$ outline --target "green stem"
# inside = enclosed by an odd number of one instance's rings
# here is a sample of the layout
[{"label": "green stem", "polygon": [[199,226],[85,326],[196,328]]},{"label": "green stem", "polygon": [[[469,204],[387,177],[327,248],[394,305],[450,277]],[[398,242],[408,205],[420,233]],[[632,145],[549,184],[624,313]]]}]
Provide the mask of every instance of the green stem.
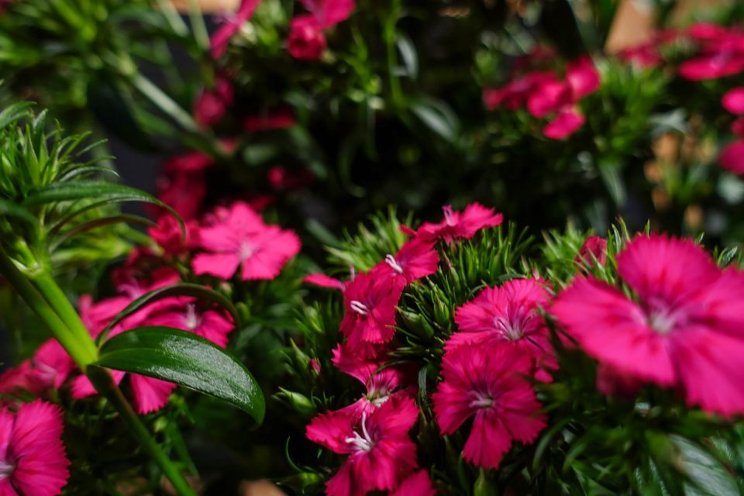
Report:
[{"label": "green stem", "polygon": [[67,351],[73,359],[85,371],[85,365],[91,362],[89,351],[81,347],[75,334],[52,308],[49,303],[30,282],[3,250],[0,250],[0,272],[12,285],[18,293],[49,328],[60,343]]},{"label": "green stem", "polygon": [[399,80],[396,74],[397,60],[396,35],[396,27],[400,12],[400,0],[392,0],[392,3],[389,15],[385,19],[383,27],[383,35],[386,47],[387,68],[389,85],[392,107],[396,110],[401,109],[403,102],[403,95]]},{"label": "green stem", "polygon": [[46,271],[32,279],[36,287],[46,300],[54,311],[62,320],[71,332],[75,340],[74,346],[80,358],[75,360],[84,372],[86,366],[94,362],[98,359],[98,351],[94,341],[91,336],[90,333],[82,322],[77,312],[61,289],[54,280]]},{"label": "green stem", "polygon": [[189,14],[190,21],[195,40],[200,49],[201,49],[205,52],[209,49],[210,43],[209,36],[202,12],[200,6],[199,0],[188,0]]},{"label": "green stem", "polygon": [[201,131],[199,127],[190,114],[186,111],[156,85],[137,71],[130,76],[130,80],[134,87],[153,104],[176,122],[185,130],[192,133],[200,133]]},{"label": "green stem", "polygon": [[172,484],[177,493],[181,496],[196,496],[196,492],[190,486],[179,469],[169,458],[149,432],[120,390],[113,381],[110,374],[104,369],[96,367],[90,367],[87,375],[98,391],[109,400],[132,430],[133,435],[138,439],[141,445],[158,464]]}]

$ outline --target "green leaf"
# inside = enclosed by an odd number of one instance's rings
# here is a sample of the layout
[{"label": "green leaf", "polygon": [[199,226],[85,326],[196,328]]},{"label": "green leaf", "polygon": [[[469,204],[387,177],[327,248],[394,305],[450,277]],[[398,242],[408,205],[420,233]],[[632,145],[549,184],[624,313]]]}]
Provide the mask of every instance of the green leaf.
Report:
[{"label": "green leaf", "polygon": [[99,360],[94,365],[111,369],[135,373],[171,382],[220,399],[247,412],[259,423],[263,421],[265,410],[265,401],[261,390],[249,371],[238,361],[223,350],[209,341],[189,332],[166,327],[140,327],[115,336],[103,344],[100,350]]},{"label": "green leaf", "polygon": [[16,203],[1,199],[0,200],[0,216],[10,216],[15,217],[19,219],[24,220],[32,224],[36,224],[37,220],[29,211],[21,206],[17,205]]},{"label": "green leaf", "polygon": [[87,232],[94,229],[120,223],[133,224],[139,224],[147,226],[152,226],[157,225],[151,220],[142,216],[127,214],[121,214],[95,219],[79,224],[72,228],[58,235],[53,242],[52,248],[56,247],[73,237],[79,234]]},{"label": "green leaf", "polygon": [[198,299],[215,303],[226,309],[231,315],[236,325],[239,321],[238,313],[232,302],[221,294],[213,290],[198,284],[182,283],[171,285],[156,289],[145,294],[133,301],[125,308],[106,326],[100,336],[103,336],[115,326],[129,316],[135,313],[146,306],[154,302],[168,297],[187,296],[194,297]]},{"label": "green leaf", "polygon": [[4,109],[0,114],[0,130],[4,128],[11,123],[17,120],[23,116],[28,115],[26,111],[34,104],[30,102],[18,102]]},{"label": "green leaf", "polygon": [[72,201],[87,199],[103,200],[109,202],[140,201],[157,205],[170,210],[169,207],[152,195],[137,189],[122,185],[103,182],[90,181],[71,184],[53,184],[41,190],[31,193],[23,202],[25,206],[37,206],[55,202]]}]

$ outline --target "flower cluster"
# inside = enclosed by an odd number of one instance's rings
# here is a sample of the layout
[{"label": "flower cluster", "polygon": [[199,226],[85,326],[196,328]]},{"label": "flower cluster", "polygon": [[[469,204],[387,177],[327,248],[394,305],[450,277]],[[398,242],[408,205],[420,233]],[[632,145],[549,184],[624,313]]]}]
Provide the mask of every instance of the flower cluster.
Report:
[{"label": "flower cluster", "polygon": [[501,107],[514,111],[525,107],[533,117],[540,119],[548,118],[549,122],[543,129],[543,134],[548,138],[558,140],[567,138],[583,126],[585,118],[577,106],[583,98],[597,91],[600,85],[600,75],[589,57],[582,57],[568,64],[563,79],[554,70],[540,70],[530,71],[518,76],[502,87],[485,89],[483,97],[486,107],[490,110],[495,110]]},{"label": "flower cluster", "polygon": [[[341,468],[327,483],[327,492],[332,495],[362,495],[375,490],[403,494],[408,485],[421,484],[420,494],[433,494],[433,487],[426,472],[417,472],[417,447],[408,434],[423,413],[415,402],[415,383],[406,365],[391,360],[400,344],[396,340],[397,307],[404,291],[440,270],[440,256],[436,248],[440,242],[447,246],[472,238],[479,230],[500,226],[503,216],[478,204],[471,204],[461,212],[445,207],[443,221],[436,223],[425,223],[417,229],[403,228],[410,237],[396,254],[390,254],[366,273],[359,274],[346,284],[315,274],[307,282],[342,290],[344,299],[344,315],[339,327],[344,340],[333,352],[332,361],[336,368],[360,381],[367,391],[362,397],[346,407],[317,415],[307,427],[307,438],[334,452],[349,456]],[[472,301],[457,309],[455,320],[460,330],[446,342],[439,387],[431,396],[436,421],[443,435],[452,435],[471,417],[475,418],[470,436],[463,450],[464,458],[477,466],[495,469],[513,442],[531,443],[545,425],[545,418],[539,412],[541,406],[527,377],[531,376],[550,381],[549,372],[555,365],[544,321],[537,311],[550,297],[540,280],[514,279],[497,288],[488,288]]]},{"label": "flower cluster", "polygon": [[737,139],[725,146],[722,150],[719,159],[720,164],[723,168],[740,175],[744,175],[744,87],[738,87],[731,90],[724,95],[722,102],[723,107],[738,118],[731,124],[731,130],[737,137]]}]

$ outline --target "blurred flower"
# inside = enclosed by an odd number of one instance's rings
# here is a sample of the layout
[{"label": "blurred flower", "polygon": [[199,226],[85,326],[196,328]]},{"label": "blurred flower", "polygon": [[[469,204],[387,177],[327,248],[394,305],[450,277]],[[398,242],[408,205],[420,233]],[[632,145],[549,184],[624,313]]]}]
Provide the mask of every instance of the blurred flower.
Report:
[{"label": "blurred flower", "polygon": [[227,280],[237,272],[241,280],[269,280],[275,278],[287,262],[300,251],[300,240],[294,232],[282,229],[275,225],[267,225],[255,211],[243,202],[237,202],[226,209],[218,209],[217,214],[211,223],[201,228],[200,247],[205,251],[197,254],[192,261],[192,266],[196,274],[207,274]]},{"label": "blurred flower", "polygon": [[287,39],[287,50],[292,57],[299,60],[306,60],[311,61],[319,59],[327,47],[326,39],[322,31],[312,18],[303,17],[294,18],[290,24],[290,32]]},{"label": "blurred flower", "polygon": [[251,115],[246,117],[243,122],[243,129],[250,133],[292,128],[298,123],[294,112],[290,106],[281,106],[266,113]]},{"label": "blurred flower", "polygon": [[197,123],[206,128],[213,126],[219,122],[227,111],[228,107],[232,105],[234,98],[234,93],[232,85],[229,79],[221,75],[217,75],[212,88],[205,88],[201,90],[194,105],[194,116]]},{"label": "blurred flower", "polygon": [[469,418],[474,417],[471,430],[463,450],[463,458],[477,466],[495,469],[499,467],[502,458],[515,440],[524,443],[532,443],[546,424],[545,416],[539,412],[541,407],[531,386],[522,376],[530,373],[531,363],[529,355],[517,352],[511,347],[502,344],[488,345],[475,344],[468,346],[462,346],[447,352],[442,361],[442,380],[432,398],[436,420],[443,434],[447,435],[455,433]]},{"label": "blurred flower", "polygon": [[10,496],[14,495],[55,496],[60,494],[69,477],[68,467],[70,463],[66,456],[62,440],[63,426],[63,415],[61,409],[54,405],[37,400],[33,402],[20,405],[15,413],[6,408],[0,409],[0,494]]},{"label": "blurred flower", "polygon": [[232,17],[227,19],[224,23],[214,34],[210,40],[210,48],[213,59],[218,59],[223,55],[227,48],[231,39],[252,16],[261,0],[242,0],[237,12]]},{"label": "blurred flower", "polygon": [[470,203],[462,212],[454,211],[450,205],[443,206],[444,219],[438,223],[424,223],[416,232],[409,232],[424,241],[442,239],[448,244],[459,238],[471,239],[480,229],[499,226],[503,221],[503,215],[477,203]]},{"label": "blurred flower", "polygon": [[231,319],[227,317],[223,311],[207,308],[202,308],[197,305],[193,298],[179,298],[171,299],[171,305],[148,318],[147,324],[155,326],[166,326],[192,332],[210,341],[223,348],[227,347],[228,335],[236,328]]},{"label": "blurred flower", "polygon": [[737,87],[727,92],[722,99],[722,105],[727,111],[735,115],[744,115],[744,87]]},{"label": "blurred flower", "polygon": [[739,175],[744,175],[744,140],[739,140],[731,143],[724,147],[719,158],[719,164],[725,169]]},{"label": "blurred flower", "polygon": [[181,226],[174,216],[167,214],[159,217],[155,226],[148,228],[148,234],[163,250],[168,255],[179,256],[198,246],[199,234],[199,225],[195,220],[186,221],[184,226],[185,230],[185,236],[181,230]]},{"label": "blurred flower", "polygon": [[75,368],[74,362],[66,351],[62,347],[56,339],[49,339],[40,345],[31,359],[22,362],[19,366],[5,371],[0,377],[0,393],[15,393],[22,390],[38,395],[51,389],[59,389],[71,374]]},{"label": "blurred flower", "polygon": [[706,252],[692,241],[656,235],[639,235],[633,239],[617,257],[618,274],[637,295],[637,300],[629,298],[616,288],[596,279],[580,276],[557,297],[551,312],[588,354],[597,358],[600,362],[638,379],[669,387],[683,387],[688,405],[701,405],[705,410],[728,415],[744,411],[744,393],[740,388],[744,375],[740,362],[744,347],[741,331],[744,326],[744,273],[734,269],[720,270]]},{"label": "blurred flower", "polygon": [[586,238],[574,260],[574,262],[578,265],[586,267],[591,267],[596,263],[603,266],[606,262],[607,256],[607,242],[603,237],[592,235]]},{"label": "blurred flower", "polygon": [[[205,171],[214,165],[213,159],[208,155],[198,152],[194,152],[174,157],[168,160],[163,167],[163,172],[158,178],[156,183],[157,195],[159,199],[176,210],[184,220],[192,219],[200,213],[206,193],[206,186]],[[163,209],[157,209],[158,214]]]},{"label": "blurred flower", "polygon": [[407,396],[395,396],[368,415],[364,413],[358,414],[350,410],[333,411],[317,415],[307,427],[306,432],[308,439],[334,452],[348,457],[338,471],[327,483],[326,488],[328,496],[362,496],[372,491],[395,490],[406,477],[416,469],[416,446],[407,433],[414,425],[418,418],[419,411],[414,401]]},{"label": "blurred flower", "polygon": [[302,281],[303,283],[313,285],[324,288],[333,289],[344,291],[346,285],[343,281],[331,277],[321,273],[313,273],[304,277]]},{"label": "blurred flower", "polygon": [[688,31],[689,36],[699,44],[700,53],[694,57],[683,62],[679,65],[678,72],[681,77],[694,81],[714,79],[735,75],[744,71],[744,33],[736,28],[727,28],[713,24],[699,23],[691,27]]}]

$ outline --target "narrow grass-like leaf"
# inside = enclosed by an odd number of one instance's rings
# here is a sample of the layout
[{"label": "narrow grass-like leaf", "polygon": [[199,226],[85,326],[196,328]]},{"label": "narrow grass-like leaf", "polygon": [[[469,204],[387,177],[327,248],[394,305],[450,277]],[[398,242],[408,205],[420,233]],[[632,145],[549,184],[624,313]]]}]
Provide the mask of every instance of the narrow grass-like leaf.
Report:
[{"label": "narrow grass-like leaf", "polygon": [[139,374],[171,382],[220,399],[241,409],[250,414],[259,424],[263,421],[265,410],[265,401],[262,391],[248,370],[237,360],[209,341],[189,332],[166,327],[140,327],[115,336],[103,344],[100,350],[99,360],[92,365]]},{"label": "narrow grass-like leaf", "polygon": [[73,237],[97,228],[120,223],[135,224],[139,224],[147,226],[155,225],[155,222],[145,217],[128,214],[120,214],[96,219],[76,225],[76,226],[58,235],[53,241],[51,247],[53,249]]},{"label": "narrow grass-like leaf", "polygon": [[37,220],[28,210],[20,206],[13,202],[8,201],[0,198],[0,216],[9,216],[17,218],[28,222],[32,224],[36,224]]}]

